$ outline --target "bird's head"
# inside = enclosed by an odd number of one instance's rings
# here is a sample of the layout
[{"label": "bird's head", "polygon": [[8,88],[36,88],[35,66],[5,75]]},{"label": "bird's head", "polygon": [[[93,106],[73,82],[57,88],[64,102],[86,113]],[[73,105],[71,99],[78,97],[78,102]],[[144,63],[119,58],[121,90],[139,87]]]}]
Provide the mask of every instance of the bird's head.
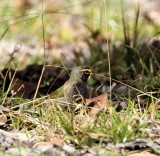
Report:
[{"label": "bird's head", "polygon": [[93,74],[92,69],[88,67],[81,67],[80,66],[73,68],[73,69],[71,73],[71,76],[70,76],[73,81],[73,78],[76,82],[77,79],[81,81],[81,80],[85,82],[89,79],[90,79]]},{"label": "bird's head", "polygon": [[84,81],[86,81],[91,78],[94,73],[93,73],[92,69],[88,67],[83,67],[85,68],[82,68],[79,74],[80,74],[80,78]]}]

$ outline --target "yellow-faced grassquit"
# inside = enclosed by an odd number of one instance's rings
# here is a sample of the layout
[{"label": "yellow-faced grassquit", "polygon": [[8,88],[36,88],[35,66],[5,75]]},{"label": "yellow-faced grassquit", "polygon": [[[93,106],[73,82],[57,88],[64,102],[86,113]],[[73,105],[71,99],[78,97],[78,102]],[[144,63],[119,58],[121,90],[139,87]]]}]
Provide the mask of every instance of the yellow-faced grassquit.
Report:
[{"label": "yellow-faced grassquit", "polygon": [[73,69],[70,75],[69,81],[68,79],[65,83],[65,84],[54,92],[50,94],[51,99],[52,98],[56,98],[63,97],[65,98],[65,101],[72,103],[78,103],[83,101],[84,99],[89,97],[89,95],[87,87],[87,81],[93,74],[93,73],[91,69],[92,68],[86,67],[83,68],[79,66]]}]

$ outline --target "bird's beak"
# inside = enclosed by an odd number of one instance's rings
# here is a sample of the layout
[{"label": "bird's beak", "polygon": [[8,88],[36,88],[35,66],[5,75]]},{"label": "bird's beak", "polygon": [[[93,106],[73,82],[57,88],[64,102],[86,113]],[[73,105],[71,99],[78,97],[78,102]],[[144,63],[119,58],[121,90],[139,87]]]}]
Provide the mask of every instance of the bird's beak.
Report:
[{"label": "bird's beak", "polygon": [[91,72],[89,77],[87,78],[90,79],[94,74],[94,72]]}]

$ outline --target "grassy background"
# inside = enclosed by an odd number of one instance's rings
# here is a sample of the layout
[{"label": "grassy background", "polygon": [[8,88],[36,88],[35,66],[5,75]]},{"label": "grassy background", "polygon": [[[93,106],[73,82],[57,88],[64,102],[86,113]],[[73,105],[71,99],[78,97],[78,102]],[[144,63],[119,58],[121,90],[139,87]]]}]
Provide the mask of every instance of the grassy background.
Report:
[{"label": "grassy background", "polygon": [[[95,68],[95,71],[106,78],[109,77],[111,82],[111,77],[116,79],[120,75],[124,75],[126,85],[133,86],[138,90],[138,94],[120,97],[117,102],[126,102],[128,107],[124,110],[120,112],[115,111],[114,101],[108,103],[108,112],[102,111],[98,114],[94,115],[86,113],[86,108],[83,108],[78,115],[62,109],[53,102],[50,105],[49,99],[40,101],[37,99],[33,101],[16,97],[12,98],[7,98],[5,93],[2,87],[1,99],[2,105],[6,105],[8,100],[10,108],[18,104],[24,103],[24,107],[16,111],[12,111],[8,113],[12,121],[11,127],[19,131],[35,137],[40,141],[44,141],[49,142],[54,135],[62,138],[63,142],[67,144],[73,144],[77,149],[86,146],[94,150],[100,155],[106,155],[110,152],[116,155],[124,155],[128,153],[128,149],[122,153],[118,149],[110,148],[109,143],[113,145],[120,143],[125,143],[134,140],[138,138],[142,138],[154,141],[158,141],[159,137],[154,132],[151,137],[146,130],[159,127],[159,116],[160,118],[158,103],[158,94],[156,98],[151,90],[145,90],[147,85],[154,87],[159,83],[158,75],[151,71],[152,61],[148,66],[146,61],[141,54],[143,47],[143,42],[154,36],[158,31],[157,26],[151,22],[148,22],[142,15],[141,5],[135,4],[128,1],[111,0],[77,1],[76,4],[74,0],[67,1],[63,0],[59,2],[54,1],[54,3],[48,0],[40,2],[34,1],[31,4],[23,3],[19,0],[10,3],[10,0],[2,0],[0,11],[1,19],[0,28],[1,44],[0,42],[2,60],[0,64],[1,70],[5,67],[11,67],[15,69],[20,69],[29,64],[34,63],[42,64],[45,60],[50,65],[61,64],[52,60],[55,56],[54,51],[57,47],[47,48],[47,44],[56,45],[68,45],[78,40],[82,40],[89,43],[92,57],[83,62]],[[101,45],[97,36],[99,36],[107,47],[105,52],[103,52]],[[148,149],[153,152],[159,153],[159,151],[152,148]],[[148,98],[142,97],[145,92]],[[103,148],[104,154],[99,153]],[[134,74],[134,78],[131,78],[130,74]],[[13,51],[13,55],[8,53]],[[71,56],[71,53],[66,54]]]}]

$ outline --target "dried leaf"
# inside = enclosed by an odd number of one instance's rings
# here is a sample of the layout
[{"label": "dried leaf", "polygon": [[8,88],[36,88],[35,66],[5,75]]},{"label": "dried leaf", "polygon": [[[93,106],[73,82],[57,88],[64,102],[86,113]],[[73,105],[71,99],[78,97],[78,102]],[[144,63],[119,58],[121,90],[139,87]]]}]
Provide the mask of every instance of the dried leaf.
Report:
[{"label": "dried leaf", "polygon": [[102,94],[96,97],[89,99],[85,99],[85,102],[88,107],[91,107],[91,114],[98,114],[102,109],[106,110],[107,108],[107,96],[108,92],[107,91]]},{"label": "dried leaf", "polygon": [[10,90],[10,93],[8,93],[12,95],[10,96],[16,96],[14,95],[19,96],[25,98],[32,98],[34,95],[34,93],[37,87],[37,85],[33,83],[29,82],[23,81],[17,78],[16,77],[13,81],[13,84]]}]

